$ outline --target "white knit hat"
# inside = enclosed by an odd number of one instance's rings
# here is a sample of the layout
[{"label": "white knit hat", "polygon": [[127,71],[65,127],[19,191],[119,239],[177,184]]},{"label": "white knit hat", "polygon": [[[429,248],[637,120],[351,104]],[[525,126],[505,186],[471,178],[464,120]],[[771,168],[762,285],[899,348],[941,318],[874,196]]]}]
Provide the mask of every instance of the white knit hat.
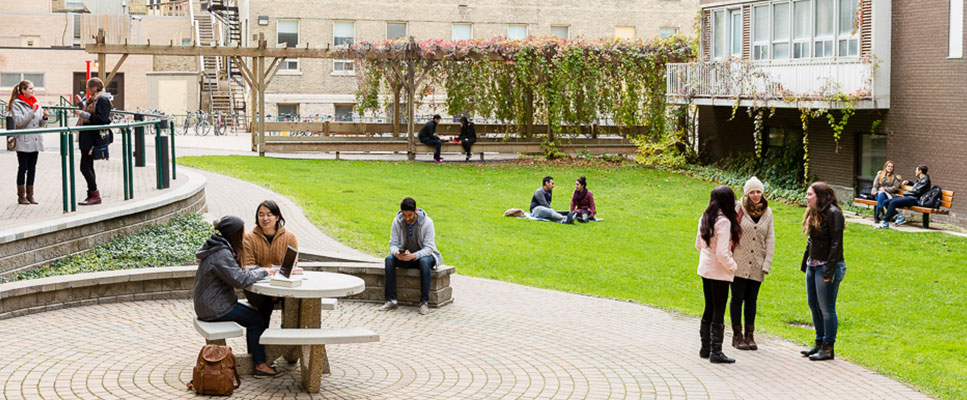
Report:
[{"label": "white knit hat", "polygon": [[748,195],[751,191],[755,190],[759,190],[760,192],[764,192],[764,185],[757,177],[753,176],[745,183],[743,191],[743,195]]}]

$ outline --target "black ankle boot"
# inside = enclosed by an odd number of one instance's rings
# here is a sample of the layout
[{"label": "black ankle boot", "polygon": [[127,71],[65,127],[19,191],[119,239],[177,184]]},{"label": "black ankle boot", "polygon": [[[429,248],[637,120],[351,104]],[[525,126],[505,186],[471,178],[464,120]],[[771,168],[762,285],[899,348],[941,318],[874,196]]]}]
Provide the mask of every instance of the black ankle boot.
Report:
[{"label": "black ankle boot", "polygon": [[809,356],[809,359],[813,361],[832,360],[834,359],[834,343],[823,343],[821,349],[815,354]]},{"label": "black ankle boot", "polygon": [[734,363],[735,359],[729,357],[722,353],[722,345],[724,338],[724,324],[713,324],[711,331],[711,349],[709,359],[711,363]]},{"label": "black ankle boot", "polygon": [[808,350],[804,350],[800,353],[805,357],[811,356],[812,355],[816,353],[822,348],[823,342],[822,340],[816,340],[815,343],[814,347]]},{"label": "black ankle boot", "polygon": [[706,320],[701,320],[700,331],[701,344],[701,348],[699,354],[701,358],[710,358],[710,345],[711,341],[710,336],[711,323]]}]

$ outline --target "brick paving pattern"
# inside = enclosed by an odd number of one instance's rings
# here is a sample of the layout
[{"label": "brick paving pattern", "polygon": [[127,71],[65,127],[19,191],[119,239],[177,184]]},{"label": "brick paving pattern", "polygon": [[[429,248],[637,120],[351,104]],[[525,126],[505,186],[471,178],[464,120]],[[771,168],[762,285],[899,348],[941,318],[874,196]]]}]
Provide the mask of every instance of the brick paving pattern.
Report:
[{"label": "brick paving pattern", "polygon": [[[246,375],[234,399],[337,399],[486,399],[519,398],[535,399],[570,398],[590,399],[687,398],[736,399],[812,398],[875,399],[928,398],[909,387],[844,361],[810,362],[799,355],[800,346],[765,336],[757,337],[761,349],[755,352],[726,351],[739,361],[732,366],[713,365],[698,357],[697,320],[634,304],[545,290],[477,278],[454,276],[452,282],[458,301],[422,317],[411,307],[381,313],[373,303],[341,302],[335,311],[324,311],[323,326],[340,327],[360,326],[370,328],[382,335],[379,343],[328,346],[332,372],[323,377],[321,394],[302,394],[298,369],[281,361],[285,373],[279,378],[258,380]],[[193,309],[189,300],[160,300],[99,305],[55,311],[5,320],[0,328],[0,382],[4,399],[177,399],[194,397],[184,388],[203,340],[192,328]],[[244,352],[244,341],[239,337],[228,342],[238,352]],[[276,311],[272,326],[280,322]]]}]

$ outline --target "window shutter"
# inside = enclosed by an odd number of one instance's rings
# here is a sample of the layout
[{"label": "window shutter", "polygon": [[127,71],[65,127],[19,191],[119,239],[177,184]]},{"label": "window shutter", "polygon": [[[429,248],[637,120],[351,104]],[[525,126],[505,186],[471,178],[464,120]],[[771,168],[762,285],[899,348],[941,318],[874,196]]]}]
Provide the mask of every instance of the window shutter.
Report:
[{"label": "window shutter", "polygon": [[872,38],[872,0],[860,0],[859,6],[860,10],[859,32],[860,48],[860,57],[864,57],[871,54]]},{"label": "window shutter", "polygon": [[701,42],[702,42],[700,59],[707,62],[711,60],[711,43],[712,39],[711,34],[712,30],[711,21],[711,14],[710,10],[703,10],[702,18],[701,37]]},{"label": "window shutter", "polygon": [[742,52],[741,57],[743,60],[747,60],[751,59],[751,49],[752,45],[751,34],[751,19],[752,9],[751,5],[744,5],[742,9],[743,14],[742,21]]}]

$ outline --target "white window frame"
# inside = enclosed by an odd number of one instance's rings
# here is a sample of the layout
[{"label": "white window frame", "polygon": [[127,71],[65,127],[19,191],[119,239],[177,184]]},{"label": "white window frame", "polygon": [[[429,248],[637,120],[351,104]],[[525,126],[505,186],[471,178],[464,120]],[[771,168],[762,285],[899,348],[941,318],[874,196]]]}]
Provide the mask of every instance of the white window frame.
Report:
[{"label": "white window frame", "polygon": [[[742,34],[741,30],[743,14],[743,10],[738,7],[721,7],[723,8],[712,9],[710,14],[712,21],[712,44],[711,48],[712,50],[711,58],[714,60],[723,60],[734,57],[740,58],[742,53]],[[717,26],[718,13],[722,13],[722,17],[725,19],[725,48],[720,56],[715,56],[719,46],[717,38],[718,34],[716,26]],[[739,46],[738,53],[733,53],[733,31],[733,13],[738,13],[740,23],[738,35]]]},{"label": "white window frame", "polygon": [[[841,4],[845,1],[856,1],[856,6],[859,7],[859,0],[836,0],[835,4],[836,12],[836,23],[837,25],[835,30],[836,36],[836,45],[835,43],[836,56],[841,57],[859,57],[859,26],[854,27],[851,25],[855,22],[855,18],[850,18],[850,33],[846,34],[840,33],[843,27],[839,26],[841,20],[840,12],[842,7]],[[841,54],[840,49],[840,45],[842,41],[846,41],[846,54]],[[855,54],[850,54],[851,44],[855,45]],[[855,8],[852,15],[855,16]]]},{"label": "white window frame", "polygon": [[[817,25],[819,8],[818,5],[818,0],[812,0],[813,4],[812,9],[812,44],[813,50],[812,56],[815,58],[830,58],[836,56],[836,41],[838,17],[838,9],[836,0],[829,0],[832,5],[832,31],[830,35],[819,36],[817,32]],[[817,44],[823,44],[823,52],[820,56],[817,52],[820,48]],[[832,47],[828,53],[825,50],[826,46]]]},{"label": "white window frame", "polygon": [[[790,34],[792,44],[790,51],[790,55],[792,59],[811,58],[813,23],[813,4],[812,0],[793,0],[791,3],[791,27]],[[796,32],[797,21],[795,11],[796,5],[802,3],[806,3],[806,37],[804,38],[796,38]]]},{"label": "white window frame", "polygon": [[[460,22],[456,22],[451,24],[451,40],[467,40],[473,38],[473,34],[474,28],[473,23]],[[454,28],[459,25],[460,26],[469,26],[469,38],[462,38],[458,39],[455,35],[456,32]]]},{"label": "white window frame", "polygon": [[[742,52],[742,36],[743,16],[743,12],[741,8],[729,9],[728,15],[729,29],[729,53],[730,57],[741,58]],[[736,21],[734,17],[738,17],[738,31],[735,30],[735,25]],[[737,49],[736,48],[735,44],[738,44]]]},{"label": "white window frame", "polygon": [[[279,69],[280,72],[286,71],[287,72],[298,72],[300,69],[300,63],[299,59],[288,59],[288,58],[283,61],[282,65]],[[285,21],[294,21],[296,24],[296,48],[301,37],[301,21],[297,19],[278,19],[276,22],[276,33],[277,39],[276,41],[277,45],[281,44],[279,41],[279,23]]]},{"label": "white window frame", "polygon": [[948,58],[963,58],[964,32],[964,4],[962,0],[950,0],[949,16]]},{"label": "white window frame", "polygon": [[[771,41],[772,47],[770,57],[776,59],[777,52],[776,49],[777,45],[786,45],[787,47],[786,54],[787,56],[781,59],[788,59],[792,58],[792,50],[791,39],[793,35],[793,21],[791,20],[792,14],[792,3],[788,1],[779,1],[771,4],[770,11],[770,25]],[[776,9],[778,5],[787,5],[787,17],[787,34],[785,39],[778,39],[776,35],[776,22],[775,24]]]},{"label": "white window frame", "polygon": [[[333,59],[332,70],[331,76],[355,76],[355,61],[352,59]],[[348,23],[352,24],[353,32],[350,41],[351,43],[355,43],[357,35],[356,29],[357,29],[356,21],[348,20],[334,20],[332,24],[332,42],[335,47],[336,45],[336,39],[335,32],[337,23]]]},{"label": "white window frame", "polygon": [[[770,59],[772,50],[770,44],[772,28],[772,8],[767,4],[753,6],[750,26],[751,30],[751,37],[752,47],[750,55],[753,60],[763,60]],[[766,29],[766,36],[764,41],[761,40],[757,41],[756,36],[758,29],[756,25],[756,16],[764,9],[767,15]]]},{"label": "white window frame", "polygon": [[404,25],[404,32],[402,36],[399,38],[406,38],[408,35],[408,22],[402,21],[387,21],[386,24],[386,36],[385,36],[387,40],[392,40],[389,36],[389,28],[390,24],[400,24]]},{"label": "white window frame", "polygon": [[354,120],[356,108],[356,104],[352,103],[333,103],[333,120],[339,121],[339,116],[336,111],[336,107],[347,107],[345,106],[351,107],[350,119],[347,121],[340,121],[342,122],[353,122]]},{"label": "white window frame", "polygon": [[570,37],[570,25],[562,25],[556,24],[550,26],[551,30],[551,35],[557,37],[557,36],[553,34],[553,29],[556,28],[564,28],[566,31],[566,37],[561,38],[569,41]]},{"label": "white window frame", "polygon": [[679,28],[677,27],[665,26],[659,28],[659,32],[658,36],[661,37],[668,37],[673,36],[679,33]]},{"label": "white window frame", "polygon": [[[21,82],[25,79],[25,75],[41,75],[44,81],[39,86],[37,80],[31,80],[34,85],[36,91],[45,90],[46,88],[46,72],[2,72],[0,75],[19,75],[19,79],[16,79],[17,83]],[[0,86],[0,89],[7,90],[12,90],[16,83],[12,86]]]},{"label": "white window frame", "polygon": [[[507,35],[508,39],[523,39],[527,37],[528,35],[528,28],[526,24],[508,24],[507,27]],[[511,37],[511,29],[514,28],[518,28],[521,27],[524,29],[524,35],[521,37]]]}]

